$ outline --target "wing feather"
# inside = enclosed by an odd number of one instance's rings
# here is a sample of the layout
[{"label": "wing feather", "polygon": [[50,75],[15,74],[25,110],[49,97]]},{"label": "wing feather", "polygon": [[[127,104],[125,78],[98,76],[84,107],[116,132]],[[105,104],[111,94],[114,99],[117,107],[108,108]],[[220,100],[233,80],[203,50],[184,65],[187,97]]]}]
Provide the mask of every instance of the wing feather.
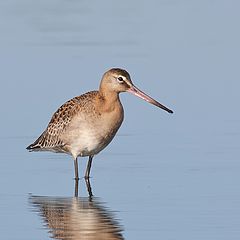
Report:
[{"label": "wing feather", "polygon": [[63,149],[65,144],[61,139],[61,135],[70,123],[74,116],[81,108],[81,106],[83,106],[89,102],[89,94],[94,95],[98,93],[95,90],[94,92],[90,92],[77,97],[73,98],[62,105],[53,115],[46,129],[36,141],[32,144],[27,147],[28,150],[35,151],[47,150],[58,151],[64,151]]}]

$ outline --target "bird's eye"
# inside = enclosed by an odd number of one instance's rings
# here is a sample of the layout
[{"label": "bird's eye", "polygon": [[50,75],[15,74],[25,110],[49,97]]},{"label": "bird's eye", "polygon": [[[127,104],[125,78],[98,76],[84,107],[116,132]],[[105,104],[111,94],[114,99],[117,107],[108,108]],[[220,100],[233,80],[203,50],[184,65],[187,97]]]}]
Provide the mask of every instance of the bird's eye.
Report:
[{"label": "bird's eye", "polygon": [[124,81],[122,77],[121,76],[117,78],[117,79],[119,83],[123,83]]}]

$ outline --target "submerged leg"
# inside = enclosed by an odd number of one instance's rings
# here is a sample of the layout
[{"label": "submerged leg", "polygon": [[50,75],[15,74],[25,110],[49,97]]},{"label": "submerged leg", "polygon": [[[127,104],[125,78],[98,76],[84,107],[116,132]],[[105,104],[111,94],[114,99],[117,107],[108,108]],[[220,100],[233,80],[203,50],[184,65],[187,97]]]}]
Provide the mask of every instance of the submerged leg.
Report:
[{"label": "submerged leg", "polygon": [[89,156],[89,158],[86,170],[85,175],[85,179],[88,179],[89,177],[91,168],[93,156]]},{"label": "submerged leg", "polygon": [[74,160],[75,176],[75,180],[79,180],[78,169],[78,163],[77,156]]}]

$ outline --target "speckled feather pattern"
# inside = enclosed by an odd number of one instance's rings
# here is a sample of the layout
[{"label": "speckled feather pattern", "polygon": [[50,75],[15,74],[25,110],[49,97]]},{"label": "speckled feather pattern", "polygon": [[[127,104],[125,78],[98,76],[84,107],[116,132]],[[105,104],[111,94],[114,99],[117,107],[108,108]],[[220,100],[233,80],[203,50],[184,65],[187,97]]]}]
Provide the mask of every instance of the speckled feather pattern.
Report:
[{"label": "speckled feather pattern", "polygon": [[98,93],[97,91],[92,91],[73,98],[68,101],[61,106],[53,115],[46,129],[38,139],[32,144],[28,148],[31,150],[37,151],[46,150],[50,150],[60,152],[65,152],[64,147],[65,143],[62,141],[61,136],[73,118],[79,111],[83,111],[87,113],[93,113],[97,111],[93,108],[95,104],[89,104],[97,97]]}]

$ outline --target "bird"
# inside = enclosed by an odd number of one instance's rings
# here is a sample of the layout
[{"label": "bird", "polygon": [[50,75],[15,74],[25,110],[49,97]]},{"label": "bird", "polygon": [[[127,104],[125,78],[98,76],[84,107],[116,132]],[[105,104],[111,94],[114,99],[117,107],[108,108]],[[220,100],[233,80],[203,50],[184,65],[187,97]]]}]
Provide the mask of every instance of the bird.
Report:
[{"label": "bird", "polygon": [[73,98],[69,100],[57,109],[57,110],[53,115],[47,127],[37,139],[36,141],[29,145],[26,149],[30,151],[50,151],[58,153],[63,153],[70,154],[74,161],[75,179],[79,180],[78,165],[78,157],[88,157],[88,161],[85,173],[85,179],[89,179],[93,157],[105,148],[112,140],[116,134],[122,123],[124,118],[124,110],[119,97],[119,94],[123,92],[128,92],[170,113],[174,112],[146,94],[134,85],[129,74],[126,70],[119,68],[112,68],[104,73],[100,82],[100,85],[98,90],[88,92],[79,96]]}]

